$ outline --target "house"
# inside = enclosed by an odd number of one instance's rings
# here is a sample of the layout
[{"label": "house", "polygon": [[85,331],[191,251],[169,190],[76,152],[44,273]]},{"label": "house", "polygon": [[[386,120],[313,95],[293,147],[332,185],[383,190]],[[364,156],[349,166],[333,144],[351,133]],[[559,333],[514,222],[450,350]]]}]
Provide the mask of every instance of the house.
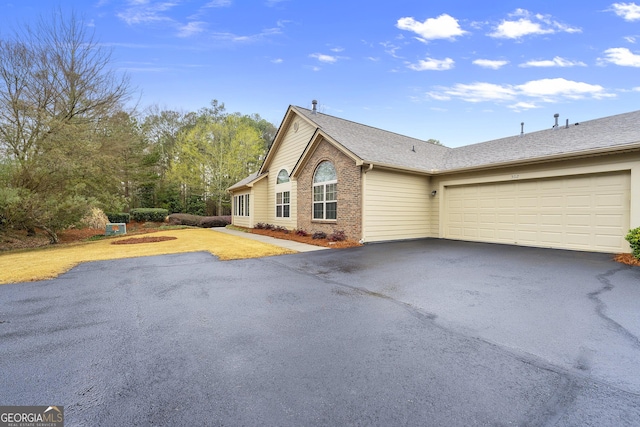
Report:
[{"label": "house", "polygon": [[313,103],[313,110],[290,105],[261,167],[257,172],[229,188],[233,196],[233,225],[248,227],[261,222],[293,229],[331,233],[342,229],[350,239],[373,242],[427,237],[600,252],[630,252],[624,237],[630,228],[640,227],[640,111],[572,124],[556,125],[549,129],[456,148],[449,148],[320,113]]}]

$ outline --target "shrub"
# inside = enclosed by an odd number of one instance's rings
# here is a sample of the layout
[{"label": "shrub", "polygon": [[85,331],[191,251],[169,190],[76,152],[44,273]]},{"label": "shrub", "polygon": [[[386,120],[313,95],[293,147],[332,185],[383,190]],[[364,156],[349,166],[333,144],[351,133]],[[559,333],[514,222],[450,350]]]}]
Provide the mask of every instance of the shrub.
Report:
[{"label": "shrub", "polygon": [[294,233],[299,236],[306,237],[310,234],[309,233],[302,229],[298,229],[294,230]]},{"label": "shrub", "polygon": [[170,225],[184,225],[204,228],[223,227],[231,223],[231,216],[203,216],[179,213],[169,215],[168,219]]},{"label": "shrub", "polygon": [[321,231],[316,231],[318,232],[314,232],[313,236],[312,234],[312,239],[325,239],[327,238],[327,234],[326,233]]},{"label": "shrub", "polygon": [[204,228],[222,227],[226,227],[227,225],[231,224],[231,216],[204,216],[206,217],[201,217],[200,222],[198,226]]},{"label": "shrub", "polygon": [[165,218],[167,217],[168,211],[167,209],[157,208],[135,208],[137,209],[132,209],[130,213],[131,217],[134,221],[143,222],[149,221],[154,222],[164,222]]},{"label": "shrub", "polygon": [[264,223],[259,223],[255,224],[254,228],[257,229],[267,229],[265,228],[266,224]]},{"label": "shrub", "polygon": [[96,207],[94,207],[80,220],[80,224],[88,228],[97,229],[104,229],[109,221],[108,217],[104,213],[102,210]]},{"label": "shrub", "polygon": [[633,256],[638,259],[640,259],[640,227],[630,230],[628,234],[624,237],[629,243],[631,247]]},{"label": "shrub", "polygon": [[334,242],[338,242],[345,241],[346,237],[345,232],[341,230],[342,231],[336,231],[327,237],[328,240]]},{"label": "shrub", "polygon": [[130,214],[128,213],[124,213],[120,212],[122,213],[106,213],[106,215],[111,223],[129,223],[130,221]]}]

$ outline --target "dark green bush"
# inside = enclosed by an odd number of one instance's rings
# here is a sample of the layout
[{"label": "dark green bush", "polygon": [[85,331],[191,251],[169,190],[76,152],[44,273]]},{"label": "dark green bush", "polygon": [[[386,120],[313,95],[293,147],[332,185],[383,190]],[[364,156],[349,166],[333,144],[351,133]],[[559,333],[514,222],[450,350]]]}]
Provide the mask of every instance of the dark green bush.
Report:
[{"label": "dark green bush", "polygon": [[629,243],[631,247],[633,256],[638,259],[640,259],[640,227],[635,228],[629,231],[625,238]]},{"label": "dark green bush", "polygon": [[130,215],[133,220],[139,222],[148,222],[146,221],[155,222],[164,222],[164,221],[168,214],[168,210],[160,208],[137,208],[131,210]]},{"label": "dark green bush", "polygon": [[130,214],[128,213],[105,213],[105,214],[111,223],[129,223],[130,221]]},{"label": "dark green bush", "polygon": [[325,239],[327,238],[327,234],[324,232],[320,231],[316,231],[312,236],[312,239]]},{"label": "dark green bush", "polygon": [[231,223],[231,216],[203,216],[178,213],[169,215],[169,225],[182,225],[200,227],[204,228],[223,227]]}]

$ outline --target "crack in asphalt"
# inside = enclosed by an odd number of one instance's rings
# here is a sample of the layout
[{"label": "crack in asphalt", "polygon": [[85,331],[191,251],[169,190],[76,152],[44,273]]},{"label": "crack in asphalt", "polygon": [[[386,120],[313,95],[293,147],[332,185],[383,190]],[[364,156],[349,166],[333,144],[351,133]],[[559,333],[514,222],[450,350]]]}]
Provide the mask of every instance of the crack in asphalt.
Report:
[{"label": "crack in asphalt", "polygon": [[599,298],[604,293],[612,291],[615,287],[611,282],[610,278],[627,267],[621,266],[622,267],[610,270],[595,277],[603,286],[601,289],[587,294],[589,299],[595,304],[597,315],[607,323],[611,328],[613,330],[618,333],[631,343],[635,348],[640,348],[640,339],[634,334],[619,323],[607,316],[606,311],[607,305]]}]

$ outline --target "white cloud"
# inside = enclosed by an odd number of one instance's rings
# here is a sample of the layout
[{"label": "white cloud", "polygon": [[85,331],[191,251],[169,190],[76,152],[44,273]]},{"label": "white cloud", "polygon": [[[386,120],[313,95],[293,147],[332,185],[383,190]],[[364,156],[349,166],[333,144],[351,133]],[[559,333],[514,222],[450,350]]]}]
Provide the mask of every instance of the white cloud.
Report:
[{"label": "white cloud", "polygon": [[205,30],[206,22],[197,21],[195,22],[190,22],[185,25],[179,27],[178,37],[189,37],[196,34],[203,32]]},{"label": "white cloud", "polygon": [[412,17],[405,17],[401,18],[397,21],[396,28],[413,32],[420,36],[418,39],[424,42],[437,39],[447,39],[452,40],[467,33],[467,32],[461,29],[456,19],[447,14],[443,14],[436,18],[429,18],[422,22],[417,21]]},{"label": "white cloud", "polygon": [[231,33],[216,33],[212,34],[212,37],[218,40],[234,42],[235,43],[253,43],[258,42],[268,37],[276,35],[282,34],[282,30],[279,28],[268,28],[259,33],[250,35],[238,35]]},{"label": "white cloud", "polygon": [[321,62],[328,63],[334,63],[338,61],[338,57],[324,54],[316,53],[312,54],[310,54],[309,57],[314,58]]},{"label": "white cloud", "polygon": [[167,11],[178,5],[178,2],[174,1],[168,1],[151,3],[145,0],[130,0],[128,3],[130,7],[116,15],[130,25],[137,24],[173,21],[172,19],[162,14],[162,13]]},{"label": "white cloud", "polygon": [[517,102],[517,103],[507,106],[511,109],[517,112],[520,111],[524,111],[537,108],[540,108],[540,106],[534,103],[530,102]]},{"label": "white cloud", "polygon": [[628,43],[635,44],[636,42],[636,36],[628,36],[624,37],[624,40],[628,42]]},{"label": "white cloud", "polygon": [[488,34],[490,37],[512,39],[519,39],[525,36],[532,35],[536,35],[553,34],[559,32],[564,32],[571,33],[582,32],[579,28],[568,26],[552,19],[549,15],[535,14],[523,9],[518,9],[508,16],[512,18],[520,18],[516,20],[504,20],[496,27],[494,32]]},{"label": "white cloud", "polygon": [[613,12],[627,21],[635,21],[640,20],[640,5],[633,3],[614,3],[611,7]]},{"label": "white cloud", "polygon": [[[465,101],[473,103],[491,101],[506,101],[513,100],[517,93],[515,89],[508,85],[500,85],[483,82],[477,82],[479,83],[465,84],[457,84],[452,87],[444,89],[443,93],[449,97],[462,99]],[[433,93],[429,95],[433,98]]]},{"label": "white cloud", "polygon": [[536,98],[546,102],[553,102],[559,98],[576,99],[581,99],[589,97],[597,99],[611,97],[616,95],[606,93],[605,89],[599,85],[594,85],[582,82],[570,81],[563,78],[556,78],[552,79],[545,79],[530,81],[522,85],[516,86],[517,90],[523,95]]},{"label": "white cloud", "polygon": [[397,54],[396,52],[400,49],[400,46],[395,45],[389,42],[383,42],[379,44],[384,48],[386,53],[395,58],[400,58]]},{"label": "white cloud", "polygon": [[604,51],[606,58],[598,58],[599,64],[603,65],[606,63],[610,63],[621,66],[640,67],[640,55],[632,53],[628,48],[611,48]]},{"label": "white cloud", "polygon": [[582,66],[586,66],[586,64],[580,61],[571,61],[557,56],[550,60],[534,60],[518,65],[521,67],[567,67]]},{"label": "white cloud", "polygon": [[207,8],[213,8],[228,7],[232,5],[233,4],[232,0],[214,0],[207,2],[204,7]]},{"label": "white cloud", "polygon": [[513,102],[508,108],[521,109],[537,108],[539,102],[552,103],[568,100],[585,99],[590,98],[594,99],[613,98],[616,94],[608,93],[602,86],[568,80],[560,78],[544,79],[530,81],[520,85],[498,84],[483,82],[479,82],[468,84],[459,84],[449,87],[439,87],[435,90],[427,93],[428,98],[439,100],[458,99],[470,103],[491,102],[502,103]]},{"label": "white cloud", "polygon": [[415,71],[420,71],[431,70],[440,71],[452,69],[454,66],[454,60],[450,58],[445,58],[444,60],[440,60],[431,58],[426,58],[425,60],[421,60],[414,64],[408,64],[407,67]]},{"label": "white cloud", "polygon": [[503,60],[478,59],[473,61],[473,64],[477,65],[483,68],[487,68],[496,70],[500,68],[509,63],[509,61]]},{"label": "white cloud", "polygon": [[284,62],[285,61],[281,58],[277,58],[270,61],[275,64],[280,64]]}]

